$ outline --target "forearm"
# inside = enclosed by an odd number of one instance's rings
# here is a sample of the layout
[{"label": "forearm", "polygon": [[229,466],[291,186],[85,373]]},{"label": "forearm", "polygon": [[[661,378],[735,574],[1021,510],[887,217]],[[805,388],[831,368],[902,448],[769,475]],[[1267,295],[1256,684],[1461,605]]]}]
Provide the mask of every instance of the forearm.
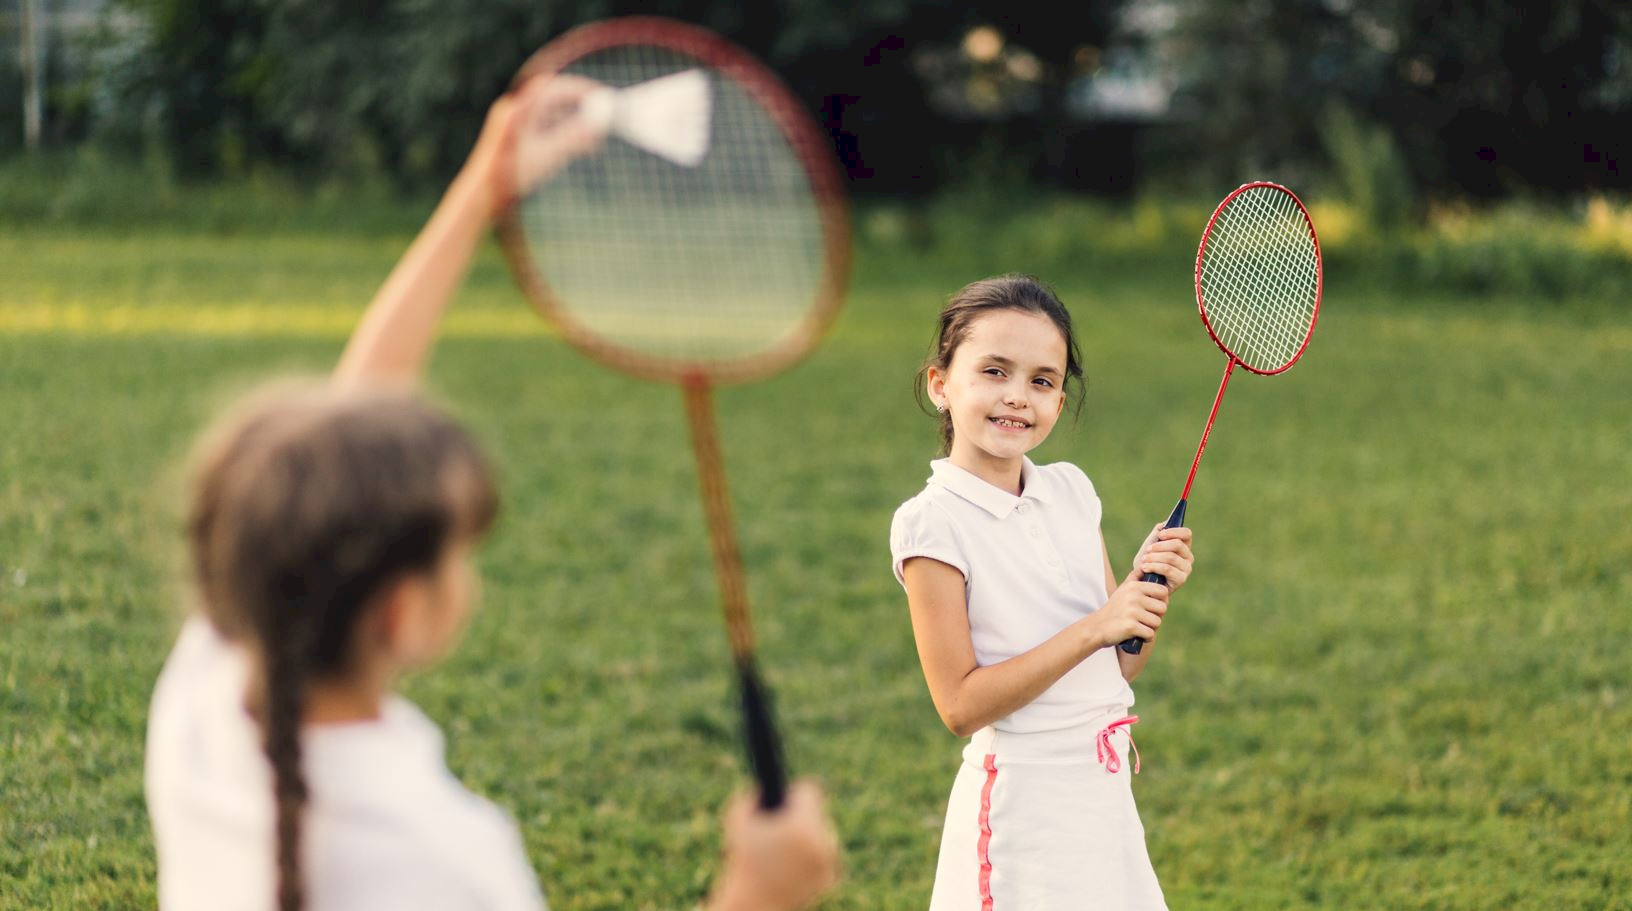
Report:
[{"label": "forearm", "polygon": [[935,699],[941,718],[956,735],[966,736],[1008,715],[1030,703],[1091,654],[1106,645],[1090,616],[1075,623],[1031,650],[996,664],[975,668],[958,681],[944,697]]},{"label": "forearm", "polygon": [[383,380],[413,381],[420,374],[442,314],[466,274],[476,247],[493,217],[494,204],[491,183],[482,167],[468,165],[449,187],[432,216],[373,299],[348,344],[335,371],[335,379],[344,382]]}]

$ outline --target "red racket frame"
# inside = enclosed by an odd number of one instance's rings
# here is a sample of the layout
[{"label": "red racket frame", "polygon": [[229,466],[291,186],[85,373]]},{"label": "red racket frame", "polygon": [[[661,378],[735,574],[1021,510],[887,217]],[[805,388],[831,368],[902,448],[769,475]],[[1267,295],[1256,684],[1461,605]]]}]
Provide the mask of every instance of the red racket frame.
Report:
[{"label": "red racket frame", "polygon": [[[1215,209],[1204,230],[1195,259],[1194,282],[1197,307],[1204,326],[1217,347],[1226,354],[1227,363],[1180,497],[1163,528],[1182,526],[1189,495],[1235,365],[1239,365],[1250,372],[1266,376],[1277,375],[1286,371],[1298,361],[1307,348],[1317,322],[1323,294],[1323,267],[1318,236],[1309,213],[1299,197],[1288,188],[1269,181],[1258,181],[1244,184],[1226,196]],[[1314,307],[1310,315],[1308,327],[1298,349],[1286,363],[1272,370],[1264,370],[1252,367],[1239,358],[1219,337],[1208,317],[1202,286],[1202,268],[1208,244],[1220,215],[1236,197],[1251,190],[1264,188],[1272,189],[1286,194],[1293,202],[1307,229],[1314,246],[1316,281]],[[1119,645],[1128,654],[1140,654],[1145,640],[1131,637]],[[1165,584],[1166,578],[1156,573],[1146,573],[1141,581]]]}]

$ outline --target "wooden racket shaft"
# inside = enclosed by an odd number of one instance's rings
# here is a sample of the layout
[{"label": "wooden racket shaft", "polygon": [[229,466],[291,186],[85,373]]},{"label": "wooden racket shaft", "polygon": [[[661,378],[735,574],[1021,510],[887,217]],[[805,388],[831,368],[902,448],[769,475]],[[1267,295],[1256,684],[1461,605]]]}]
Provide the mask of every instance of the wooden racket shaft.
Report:
[{"label": "wooden racket shaft", "polygon": [[688,24],[638,15],[581,25],[551,42],[524,65],[516,81],[565,74],[599,83],[582,101],[576,116],[605,131],[605,141],[530,190],[499,223],[506,253],[520,285],[565,341],[589,356],[626,374],[682,386],[726,626],[741,693],[748,756],[765,808],[781,805],[787,786],[770,696],[758,672],[742,562],[734,532],[711,398],[712,387],[766,378],[790,366],[814,347],[839,310],[848,273],[849,229],[843,182],[828,135],[768,68],[718,35]]},{"label": "wooden racket shaft", "polygon": [[737,667],[743,714],[743,727],[750,766],[759,787],[761,807],[774,810],[784,802],[787,782],[779,735],[771,713],[770,694],[758,673],[742,563],[730,512],[729,498],[713,412],[711,388],[700,376],[683,381],[682,387],[699,474],[699,478],[731,652]]}]

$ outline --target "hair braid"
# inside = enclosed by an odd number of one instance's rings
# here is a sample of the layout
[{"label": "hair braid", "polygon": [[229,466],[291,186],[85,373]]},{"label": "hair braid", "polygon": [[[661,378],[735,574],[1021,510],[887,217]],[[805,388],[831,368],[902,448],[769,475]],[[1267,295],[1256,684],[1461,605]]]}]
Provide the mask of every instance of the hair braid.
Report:
[{"label": "hair braid", "polygon": [[300,863],[302,816],[308,795],[307,784],[301,768],[300,727],[306,687],[300,659],[290,637],[276,642],[265,657],[264,703],[262,724],[264,749],[272,769],[276,819],[277,905],[279,911],[300,911],[303,904],[304,883]]},{"label": "hair braid", "polygon": [[301,911],[308,884],[301,865],[303,819],[310,801],[299,736],[314,682],[344,679],[350,671],[358,624],[370,604],[398,578],[432,573],[452,542],[479,536],[491,523],[499,501],[481,451],[457,423],[410,392],[390,389],[341,389],[321,385],[275,389],[246,404],[209,435],[198,456],[187,526],[195,579],[205,613],[224,636],[244,646],[254,659],[255,672],[246,703],[253,709],[273,779],[277,911]]}]

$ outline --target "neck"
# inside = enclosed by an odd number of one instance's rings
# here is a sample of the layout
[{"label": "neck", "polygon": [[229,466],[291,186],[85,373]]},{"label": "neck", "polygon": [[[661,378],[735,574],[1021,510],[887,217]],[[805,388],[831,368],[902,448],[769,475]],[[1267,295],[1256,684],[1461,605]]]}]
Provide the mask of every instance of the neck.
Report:
[{"label": "neck", "polygon": [[[378,720],[381,715],[384,701],[392,690],[395,674],[369,673],[359,671],[344,676],[314,680],[308,684],[306,701],[301,716],[302,724],[338,724]],[[252,682],[245,696],[245,708],[255,715],[261,700],[257,683]]]},{"label": "neck", "polygon": [[960,449],[955,442],[948,459],[952,464],[967,471],[994,486],[1016,496],[1022,493],[1021,481],[1023,457],[999,458],[977,451],[972,452],[966,449]]},{"label": "neck", "polygon": [[[378,654],[358,655],[351,668],[341,674],[311,678],[306,684],[306,698],[301,717],[302,724],[337,724],[379,720],[385,699],[392,692],[401,669]],[[265,677],[258,667],[251,677],[244,699],[245,709],[256,716],[264,695],[260,688]]]},{"label": "neck", "polygon": [[343,679],[317,683],[310,688],[304,719],[307,724],[337,724],[378,720],[389,688],[371,680],[361,681]]}]

